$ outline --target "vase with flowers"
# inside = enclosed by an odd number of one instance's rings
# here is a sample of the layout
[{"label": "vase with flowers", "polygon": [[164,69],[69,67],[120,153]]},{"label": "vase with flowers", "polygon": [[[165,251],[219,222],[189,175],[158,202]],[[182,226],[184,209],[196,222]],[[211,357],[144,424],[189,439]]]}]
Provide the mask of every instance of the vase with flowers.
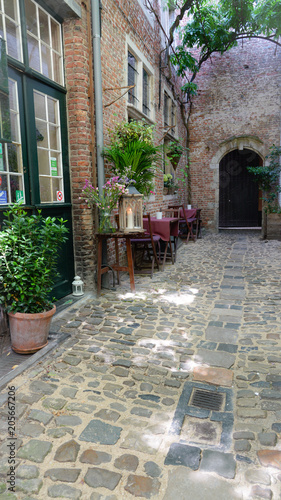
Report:
[{"label": "vase with flowers", "polygon": [[123,194],[128,192],[126,185],[119,176],[115,176],[107,181],[104,185],[101,192],[100,192],[99,188],[92,186],[86,178],[85,184],[82,190],[82,194],[80,199],[84,199],[88,206],[91,207],[96,206],[99,210],[99,227],[98,232],[104,233],[113,232],[115,231],[111,222],[111,214],[113,209],[117,207],[119,197]]}]

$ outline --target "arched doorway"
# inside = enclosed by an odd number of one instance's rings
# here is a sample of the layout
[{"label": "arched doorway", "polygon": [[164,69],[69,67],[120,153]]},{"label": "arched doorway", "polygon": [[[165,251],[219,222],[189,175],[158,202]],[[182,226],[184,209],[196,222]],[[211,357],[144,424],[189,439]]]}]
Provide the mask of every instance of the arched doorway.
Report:
[{"label": "arched doorway", "polygon": [[256,153],[249,149],[244,149],[240,150],[236,149],[226,154],[220,162],[219,167],[219,228],[234,227],[259,227],[261,224],[261,203],[258,185],[253,179],[253,175],[248,172],[246,166],[257,166],[262,165],[262,158]]}]

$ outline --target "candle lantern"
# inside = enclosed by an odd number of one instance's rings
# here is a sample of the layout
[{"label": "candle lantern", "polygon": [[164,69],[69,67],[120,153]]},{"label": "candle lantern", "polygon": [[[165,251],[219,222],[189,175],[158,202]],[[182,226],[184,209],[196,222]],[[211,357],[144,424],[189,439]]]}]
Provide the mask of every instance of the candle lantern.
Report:
[{"label": "candle lantern", "polygon": [[79,276],[75,276],[74,279],[74,281],[72,283],[72,287],[73,295],[75,296],[79,296],[84,295],[83,286],[84,283],[83,282]]},{"label": "candle lantern", "polygon": [[143,196],[137,190],[134,186],[129,186],[128,193],[122,195],[119,200],[119,228],[121,232],[129,233],[132,232],[143,232]]}]

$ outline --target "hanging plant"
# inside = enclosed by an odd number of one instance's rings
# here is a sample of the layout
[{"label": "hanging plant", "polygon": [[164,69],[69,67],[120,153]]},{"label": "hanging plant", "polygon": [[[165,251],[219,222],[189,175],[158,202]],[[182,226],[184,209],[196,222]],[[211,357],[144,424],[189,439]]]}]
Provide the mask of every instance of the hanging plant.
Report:
[{"label": "hanging plant", "polygon": [[170,141],[166,147],[166,154],[170,161],[174,169],[175,171],[183,153],[184,149],[184,147],[178,142],[180,141]]}]

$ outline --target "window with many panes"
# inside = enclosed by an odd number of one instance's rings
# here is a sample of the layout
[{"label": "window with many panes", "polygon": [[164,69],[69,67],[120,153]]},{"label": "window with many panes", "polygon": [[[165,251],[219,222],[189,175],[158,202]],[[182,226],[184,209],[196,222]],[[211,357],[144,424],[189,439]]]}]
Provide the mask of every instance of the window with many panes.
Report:
[{"label": "window with many panes", "polygon": [[136,94],[137,76],[137,71],[136,66],[137,68],[137,62],[135,57],[129,50],[128,52],[128,86],[130,86],[133,88],[130,88],[128,93],[129,99],[129,103],[135,105],[137,100]]},{"label": "window with many panes", "polygon": [[145,69],[143,69],[143,92],[142,96],[143,108],[143,113],[149,116],[150,112],[150,82],[149,75]]},{"label": "window with many panes", "polygon": [[171,96],[166,92],[164,92],[163,114],[164,126],[167,129],[169,129],[169,133],[173,135],[177,134],[176,133],[176,105]]},{"label": "window with many panes", "polygon": [[[33,91],[34,100],[36,127],[37,150],[39,174],[40,194],[41,203],[63,201],[63,187],[62,164],[62,155],[59,112],[59,101],[38,91]],[[62,193],[62,199],[57,199],[58,193]]]},{"label": "window with many panes", "polygon": [[[65,91],[52,90],[53,83],[64,85],[63,70],[62,32],[60,23],[48,12],[33,0],[0,0],[0,35],[6,42],[6,49],[8,60],[9,72],[9,99],[11,130],[11,142],[0,142],[0,206],[21,200],[25,203],[30,203],[30,187],[34,203],[60,203],[65,201],[61,135],[64,130],[60,122],[61,106],[65,98]],[[42,85],[42,93],[40,88],[41,75],[50,80],[49,84]],[[22,64],[17,63],[23,63],[28,70],[26,75],[22,70]],[[28,134],[25,133],[24,123],[29,123]],[[27,76],[30,70],[34,70],[33,79]],[[27,148],[25,140],[31,141]],[[32,141],[36,142],[35,149]]]},{"label": "window with many panes", "polygon": [[153,119],[151,101],[152,103],[152,81],[153,69],[138,49],[134,45],[134,48],[129,47],[128,51],[127,68],[127,86],[134,86],[128,92],[128,103],[134,107],[134,111]]},{"label": "window with many panes", "polygon": [[18,201],[24,201],[24,188],[23,167],[21,145],[21,135],[19,115],[19,107],[17,83],[13,79],[9,79],[9,99],[10,107],[11,135],[12,143],[0,143],[0,205]]},{"label": "window with many panes", "polygon": [[21,37],[20,14],[19,8],[19,4],[18,0],[0,0],[0,35],[7,43],[7,54],[12,57],[22,62],[23,58],[22,52]]},{"label": "window with many panes", "polygon": [[25,7],[26,23],[29,66],[59,84],[63,85],[63,64],[62,51],[61,28],[60,24],[36,3],[32,0],[25,0]]}]

